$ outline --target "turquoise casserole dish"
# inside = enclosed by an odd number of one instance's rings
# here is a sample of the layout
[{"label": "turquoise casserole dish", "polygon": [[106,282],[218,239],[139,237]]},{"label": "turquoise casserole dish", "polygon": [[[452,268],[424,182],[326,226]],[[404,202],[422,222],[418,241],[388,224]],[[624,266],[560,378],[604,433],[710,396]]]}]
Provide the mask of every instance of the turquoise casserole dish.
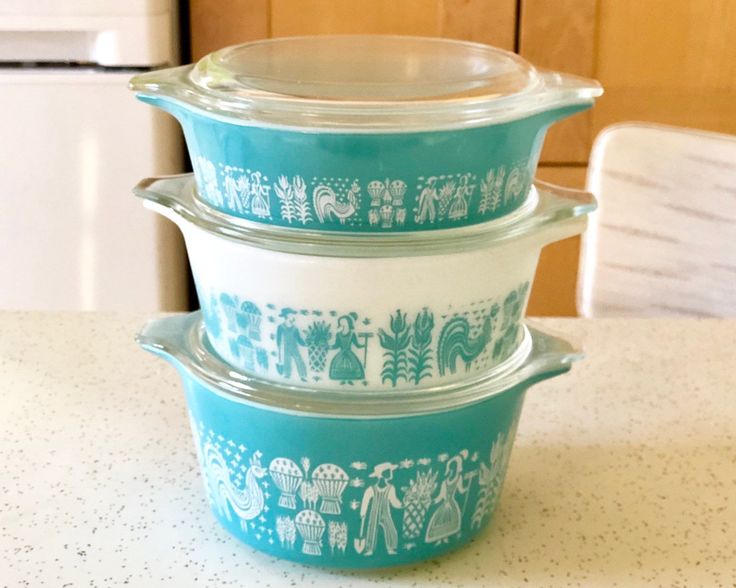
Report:
[{"label": "turquoise casserole dish", "polygon": [[214,515],[229,533],[257,550],[300,563],[339,568],[383,568],[432,558],[464,545],[487,526],[499,500],[526,391],[533,384],[565,372],[580,355],[570,343],[532,328],[524,328],[530,346],[525,356],[490,371],[483,380],[428,390],[373,394],[313,390],[312,394],[255,381],[233,371],[210,351],[199,313],[162,318],[147,324],[137,341],[145,348],[173,364],[182,378],[194,441],[207,496]]},{"label": "turquoise casserole dish", "polygon": [[183,128],[202,203],[222,213],[254,222],[300,229],[352,232],[396,232],[434,230],[465,226],[500,218],[518,209],[528,196],[546,131],[553,122],[590,107],[602,90],[596,82],[558,73],[541,72],[515,54],[479,44],[445,39],[387,36],[324,36],[274,39],[227,48],[208,55],[196,64],[146,73],[132,78],[131,87],[141,100],[168,111],[177,118]]}]

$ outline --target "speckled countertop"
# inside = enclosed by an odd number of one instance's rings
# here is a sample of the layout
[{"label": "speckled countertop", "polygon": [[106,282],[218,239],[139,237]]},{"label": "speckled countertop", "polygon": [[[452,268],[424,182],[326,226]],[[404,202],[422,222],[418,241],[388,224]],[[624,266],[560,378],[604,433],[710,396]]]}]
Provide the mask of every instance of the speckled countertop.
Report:
[{"label": "speckled countertop", "polygon": [[0,586],[321,586],[581,586],[734,586],[736,576],[736,321],[547,320],[541,324],[581,340],[589,356],[566,376],[537,385],[527,397],[504,491],[494,521],[481,537],[459,552],[424,564],[392,571],[341,573],[303,567],[258,554],[226,534],[210,514],[201,485],[179,381],[172,367],[137,348],[132,338],[146,317],[91,314],[0,313]]}]

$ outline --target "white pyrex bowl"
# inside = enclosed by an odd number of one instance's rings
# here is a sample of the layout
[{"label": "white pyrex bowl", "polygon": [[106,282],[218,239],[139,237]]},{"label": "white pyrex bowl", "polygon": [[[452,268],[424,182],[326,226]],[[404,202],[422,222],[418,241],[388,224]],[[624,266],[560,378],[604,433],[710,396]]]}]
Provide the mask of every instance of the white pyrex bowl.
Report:
[{"label": "white pyrex bowl", "polygon": [[149,208],[173,220],[183,232],[210,342],[215,351],[234,368],[255,378],[310,389],[422,389],[477,378],[505,361],[510,367],[522,360],[528,350],[521,323],[542,246],[581,233],[596,202],[590,194],[537,183],[520,210],[496,221],[449,230],[382,235],[295,231],[226,217],[196,200],[194,179],[189,175],[143,180],[135,190]]}]

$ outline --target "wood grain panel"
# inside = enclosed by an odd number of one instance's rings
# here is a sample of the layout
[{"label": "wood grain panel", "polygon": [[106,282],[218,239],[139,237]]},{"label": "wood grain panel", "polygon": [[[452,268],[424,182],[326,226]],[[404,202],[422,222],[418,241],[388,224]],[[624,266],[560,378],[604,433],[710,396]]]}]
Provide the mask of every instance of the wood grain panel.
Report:
[{"label": "wood grain panel", "polygon": [[736,88],[736,43],[733,38],[736,27],[736,2],[728,0],[600,0],[600,20],[597,73],[610,86],[616,88],[672,88],[685,89],[706,88],[717,89]]},{"label": "wood grain panel", "polygon": [[269,37],[269,0],[190,0],[190,22],[192,57],[195,61],[213,51],[226,46]]},{"label": "wood grain panel", "polygon": [[488,44],[511,51],[515,49],[516,31],[516,18],[517,4],[516,0],[443,0],[442,5],[442,28],[441,33],[444,37],[474,41]]},{"label": "wood grain panel", "polygon": [[[549,245],[543,249],[532,290],[527,313],[531,316],[577,316],[576,293],[577,276],[580,252],[580,237],[573,237]],[[540,166],[537,172],[537,177],[545,181],[567,187],[583,189],[585,183],[586,167],[564,167]]]},{"label": "wood grain panel", "polygon": [[[519,53],[536,66],[591,78],[595,77],[595,38],[598,0],[522,0],[519,31]],[[586,163],[592,141],[591,112],[584,112],[554,125],[548,134],[541,157],[542,162],[575,163]]]},{"label": "wood grain panel", "polygon": [[641,120],[736,134],[736,43],[733,38],[736,27],[736,1],[728,0],[600,0],[600,18],[596,68],[598,77],[606,89],[606,93],[592,112],[594,132],[598,132],[606,126],[619,121]]},{"label": "wood grain panel", "polygon": [[318,34],[395,34],[437,36],[441,33],[441,0],[372,0],[368,1],[342,0],[271,0],[271,35],[275,37],[284,36]]},{"label": "wood grain panel", "polygon": [[647,121],[730,134],[736,134],[736,90],[684,90],[637,88],[609,88],[593,111],[593,128],[597,132],[612,124],[624,121]]}]

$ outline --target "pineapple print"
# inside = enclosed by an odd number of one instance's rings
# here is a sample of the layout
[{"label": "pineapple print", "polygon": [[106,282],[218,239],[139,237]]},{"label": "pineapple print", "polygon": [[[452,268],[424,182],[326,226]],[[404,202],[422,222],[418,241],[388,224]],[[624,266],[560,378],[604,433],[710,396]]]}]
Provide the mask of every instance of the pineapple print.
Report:
[{"label": "pineapple print", "polygon": [[309,368],[314,372],[320,373],[325,371],[327,355],[329,350],[330,334],[330,326],[324,321],[314,321],[307,329],[305,337],[305,342],[307,345]]},{"label": "pineapple print", "polygon": [[404,509],[402,534],[405,539],[414,539],[419,538],[423,531],[425,518],[428,510],[432,502],[432,497],[437,487],[437,473],[430,470],[426,472],[418,472],[416,478],[410,481],[409,486],[402,488],[404,495],[403,503]]}]

